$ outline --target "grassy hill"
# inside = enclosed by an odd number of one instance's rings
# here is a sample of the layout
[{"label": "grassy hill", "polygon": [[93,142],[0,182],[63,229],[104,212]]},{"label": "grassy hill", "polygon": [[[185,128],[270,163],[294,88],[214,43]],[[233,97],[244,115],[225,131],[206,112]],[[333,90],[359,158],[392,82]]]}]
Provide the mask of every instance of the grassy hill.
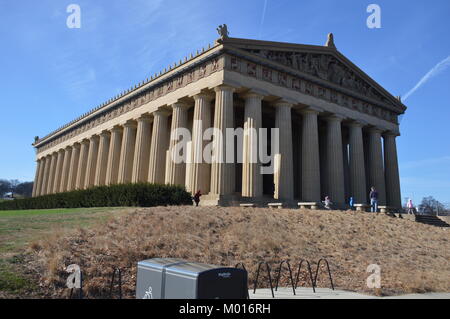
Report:
[{"label": "grassy hill", "polygon": [[[277,262],[289,258],[294,266],[296,260],[303,258],[316,262],[324,256],[329,260],[335,284],[338,288],[374,294],[388,295],[413,292],[450,291],[450,237],[447,229],[442,229],[384,215],[368,214],[345,211],[274,210],[258,208],[157,207],[130,209],[105,220],[75,230],[55,232],[31,243],[26,254],[26,266],[42,287],[40,295],[62,297],[67,291],[64,287],[67,276],[63,269],[73,263],[80,265],[84,273],[86,291],[90,297],[106,296],[113,266],[124,268],[124,293],[126,297],[134,297],[136,264],[140,260],[156,257],[177,257],[194,261],[233,266],[242,261],[249,271],[250,279],[254,279],[257,261],[271,261],[274,275]],[[378,264],[381,268],[382,289],[376,292],[366,287],[366,280],[369,275],[366,271],[368,264]],[[324,272],[319,278],[319,286],[328,286]],[[287,285],[287,275],[283,276],[283,284]]]},{"label": "grassy hill", "polygon": [[126,213],[127,209],[101,208],[80,208],[74,209],[33,210],[25,211],[0,211],[0,298],[9,297],[9,298],[38,297],[42,291],[38,287],[38,278],[29,277],[35,271],[28,271],[25,257],[29,257],[25,252],[32,242],[41,239],[56,233],[61,234],[67,233],[79,227],[90,227],[108,219],[116,213]]}]

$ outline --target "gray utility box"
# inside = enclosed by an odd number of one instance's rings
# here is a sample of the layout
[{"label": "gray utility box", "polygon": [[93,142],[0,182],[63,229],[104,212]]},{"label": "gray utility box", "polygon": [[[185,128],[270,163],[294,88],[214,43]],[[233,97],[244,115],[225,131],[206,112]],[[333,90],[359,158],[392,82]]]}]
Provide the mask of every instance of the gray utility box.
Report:
[{"label": "gray utility box", "polygon": [[174,258],[156,258],[138,262],[136,294],[136,299],[246,299],[248,290],[247,285],[247,272],[242,269],[230,268],[198,263],[194,263]]}]

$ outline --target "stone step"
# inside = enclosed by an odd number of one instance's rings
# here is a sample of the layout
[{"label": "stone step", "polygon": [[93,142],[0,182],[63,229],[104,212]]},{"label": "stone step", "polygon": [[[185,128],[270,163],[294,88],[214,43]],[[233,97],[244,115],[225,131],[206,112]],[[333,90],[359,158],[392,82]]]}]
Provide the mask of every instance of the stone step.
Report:
[{"label": "stone step", "polygon": [[276,208],[280,209],[283,208],[283,203],[268,203],[268,207],[271,208]]},{"label": "stone step", "polygon": [[442,220],[436,216],[428,215],[416,215],[416,221],[421,223],[439,227],[450,227],[450,225]]}]

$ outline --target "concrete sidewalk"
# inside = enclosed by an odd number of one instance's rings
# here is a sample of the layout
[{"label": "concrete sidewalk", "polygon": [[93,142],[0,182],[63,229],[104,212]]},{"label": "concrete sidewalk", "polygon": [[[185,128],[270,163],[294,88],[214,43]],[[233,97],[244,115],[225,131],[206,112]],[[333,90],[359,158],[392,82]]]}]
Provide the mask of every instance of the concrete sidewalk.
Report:
[{"label": "concrete sidewalk", "polygon": [[[327,288],[316,288],[316,293],[313,292],[312,288],[300,287],[296,289],[296,294],[294,297],[292,288],[280,287],[277,292],[274,290],[275,299],[450,299],[450,293],[438,293],[416,294],[410,294],[397,296],[381,297],[373,296],[349,291],[339,290],[334,290]],[[250,299],[272,299],[271,289],[257,289],[255,294],[253,294],[253,290],[249,290]]]}]

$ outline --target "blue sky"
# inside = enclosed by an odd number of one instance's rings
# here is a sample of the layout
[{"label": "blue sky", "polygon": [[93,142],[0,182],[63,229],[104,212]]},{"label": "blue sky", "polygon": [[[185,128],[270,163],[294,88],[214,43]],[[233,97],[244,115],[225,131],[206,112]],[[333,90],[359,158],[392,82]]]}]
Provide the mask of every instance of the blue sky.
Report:
[{"label": "blue sky", "polygon": [[[43,136],[129,87],[217,39],[216,26],[226,22],[233,37],[323,45],[329,32],[334,32],[336,47],[346,56],[394,95],[407,95],[429,71],[438,66],[404,102],[409,108],[401,123],[402,136],[398,140],[402,197],[412,197],[416,203],[424,196],[432,195],[441,201],[450,203],[450,64],[448,60],[450,55],[450,2],[446,0],[422,1],[380,1],[282,0],[238,1],[108,0],[70,0],[11,1],[0,0],[0,85],[1,89],[0,112],[0,178],[33,180],[35,167],[34,151],[31,146],[34,136]],[[381,29],[370,29],[366,27],[367,5],[375,3],[381,7]],[[68,29],[66,7],[73,2],[81,7],[81,29]]]}]

